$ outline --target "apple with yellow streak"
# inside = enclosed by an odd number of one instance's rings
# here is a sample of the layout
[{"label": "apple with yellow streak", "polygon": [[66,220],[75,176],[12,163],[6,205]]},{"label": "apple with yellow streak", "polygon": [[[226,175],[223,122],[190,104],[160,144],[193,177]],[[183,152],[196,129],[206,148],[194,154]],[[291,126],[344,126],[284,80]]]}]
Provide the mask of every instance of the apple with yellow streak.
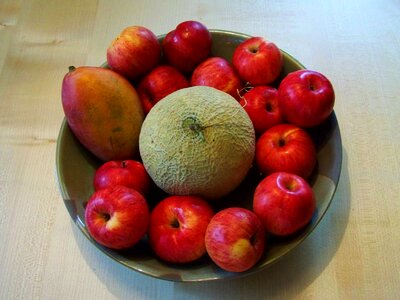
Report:
[{"label": "apple with yellow streak", "polygon": [[149,208],[145,199],[140,193],[133,189],[120,185],[113,186],[101,189],[93,193],[89,200],[85,209],[85,220],[88,231],[95,241],[104,246],[113,249],[125,249],[134,245],[145,235],[148,228],[150,216]]},{"label": "apple with yellow streak", "polygon": [[247,270],[254,266],[261,257],[265,247],[265,231],[260,220],[253,212],[247,209],[238,207],[231,207],[222,210],[213,216],[209,224],[206,231],[205,241],[206,249],[211,259],[221,268],[227,271],[234,272],[242,272]]},{"label": "apple with yellow streak", "polygon": [[208,224],[214,213],[211,207],[204,198],[196,196],[180,196],[174,195],[166,198],[157,204],[151,213],[149,233],[149,238],[152,248],[158,257],[165,261],[173,263],[187,263],[198,259],[206,253],[204,238]]}]

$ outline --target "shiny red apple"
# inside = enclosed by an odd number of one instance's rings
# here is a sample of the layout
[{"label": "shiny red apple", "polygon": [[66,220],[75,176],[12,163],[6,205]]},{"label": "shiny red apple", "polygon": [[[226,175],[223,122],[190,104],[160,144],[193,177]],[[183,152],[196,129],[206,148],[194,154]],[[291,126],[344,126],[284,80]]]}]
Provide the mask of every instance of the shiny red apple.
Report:
[{"label": "shiny red apple", "polygon": [[138,161],[132,160],[116,160],[106,162],[99,167],[95,172],[93,182],[94,188],[96,191],[104,188],[118,185],[122,185],[136,190],[145,196],[150,188],[151,180],[149,176],[142,163]]},{"label": "shiny red apple", "polygon": [[259,218],[268,232],[278,236],[287,236],[296,233],[310,222],[316,209],[316,202],[313,190],[307,182],[302,178],[294,174],[283,172],[278,172],[270,175],[263,179],[258,185],[255,191],[253,201],[253,210]]},{"label": "shiny red apple", "polygon": [[145,198],[137,191],[124,186],[114,186],[99,190],[93,193],[89,200],[85,209],[85,220],[88,231],[95,241],[104,246],[113,249],[125,249],[131,247],[144,237],[149,226],[150,213]]},{"label": "shiny red apple", "polygon": [[229,94],[235,98],[239,100],[240,99],[239,92],[243,89],[243,84],[241,80],[229,62],[225,59],[221,57],[211,57],[200,63],[195,69],[192,74],[190,82],[192,86],[210,86],[225,92]]},{"label": "shiny red apple", "polygon": [[286,172],[293,173],[307,179],[313,171],[317,161],[316,150],[313,141],[308,133],[302,128],[289,124],[279,124],[270,128],[261,135],[256,144],[256,164],[258,168],[264,175],[268,175],[272,173],[281,171]]},{"label": "shiny red apple", "polygon": [[210,32],[205,25],[197,21],[190,20],[178,24],[176,28],[168,33],[165,37],[162,43],[162,49],[168,63],[184,73],[192,72],[197,65],[202,61],[207,58],[211,50],[212,40]]},{"label": "shiny red apple", "polygon": [[222,269],[231,272],[243,272],[250,269],[258,262],[262,255],[265,247],[265,230],[261,222],[254,212],[244,208],[234,207],[230,207],[222,210],[215,214],[208,225],[205,237],[205,241],[207,252],[212,260]]},{"label": "shiny red apple", "polygon": [[161,46],[155,34],[150,30],[142,26],[131,26],[126,28],[112,41],[107,50],[107,62],[110,68],[130,80],[134,80],[147,73],[158,64],[161,56]]},{"label": "shiny red apple", "polygon": [[258,136],[259,136],[272,126],[282,123],[282,117],[279,106],[278,99],[278,92],[275,88],[267,86],[256,86],[244,94],[240,99],[240,103],[249,116],[253,124],[255,130]]},{"label": "shiny red apple", "polygon": [[209,204],[202,198],[195,196],[171,196],[164,199],[156,205],[151,214],[149,233],[149,238],[151,246],[156,255],[163,260],[172,263],[187,263],[198,259],[206,253],[205,242],[204,238],[207,226],[213,215],[213,211]]},{"label": "shiny red apple", "polygon": [[139,96],[146,115],[155,104],[166,96],[175,91],[184,88],[189,87],[189,82],[183,74],[175,68],[171,66],[165,65],[161,65],[156,67],[141,80],[138,86],[137,91]]},{"label": "shiny red apple", "polygon": [[300,70],[288,74],[281,82],[278,89],[279,97],[279,104],[285,119],[289,122],[300,127],[311,127],[319,125],[329,117],[333,110],[335,99],[334,89],[330,81],[322,74],[318,72],[310,70]]},{"label": "shiny red apple", "polygon": [[283,65],[283,57],[281,51],[276,45],[276,44],[261,37],[252,37],[239,44],[233,53],[232,62],[234,67],[243,81],[248,82],[253,86],[262,85],[269,85],[277,79],[281,72]]}]

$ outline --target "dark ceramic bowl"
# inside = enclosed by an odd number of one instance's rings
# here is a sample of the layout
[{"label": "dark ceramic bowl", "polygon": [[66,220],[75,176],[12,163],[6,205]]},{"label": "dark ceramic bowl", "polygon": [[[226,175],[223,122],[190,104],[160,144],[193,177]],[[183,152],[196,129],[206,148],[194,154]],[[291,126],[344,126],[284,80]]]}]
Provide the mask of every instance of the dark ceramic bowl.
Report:
[{"label": "dark ceramic bowl", "polygon": [[[309,131],[317,147],[318,155],[318,164],[312,178],[311,183],[317,199],[317,210],[310,224],[299,233],[288,238],[280,239],[269,237],[266,251],[260,261],[251,269],[242,273],[233,273],[224,271],[219,268],[206,256],[191,264],[180,265],[168,264],[156,258],[145,238],[129,250],[116,251],[105,248],[95,242],[90,236],[85,226],[84,215],[85,204],[93,192],[92,181],[95,170],[101,163],[82,146],[75,138],[64,119],[58,136],[56,155],[56,167],[59,186],[66,207],[71,217],[84,235],[97,247],[112,259],[128,268],[159,279],[188,282],[218,280],[243,276],[255,273],[269,266],[283,257],[298,246],[315,228],[324,216],[331,202],[337,186],[341,169],[342,157],[342,147],[340,133],[336,117],[333,112],[328,120],[319,126]],[[240,187],[231,194],[214,205],[216,210],[228,205],[251,208],[254,189],[261,178],[255,170],[251,170],[249,174]],[[220,30],[210,30],[213,38],[212,55],[224,57],[230,61],[234,50],[238,44],[250,37],[244,34]],[[281,78],[290,72],[305,68],[301,63],[283,51],[284,65]],[[148,199],[151,207],[166,195],[155,187]],[[164,36],[158,37],[161,41]]]}]

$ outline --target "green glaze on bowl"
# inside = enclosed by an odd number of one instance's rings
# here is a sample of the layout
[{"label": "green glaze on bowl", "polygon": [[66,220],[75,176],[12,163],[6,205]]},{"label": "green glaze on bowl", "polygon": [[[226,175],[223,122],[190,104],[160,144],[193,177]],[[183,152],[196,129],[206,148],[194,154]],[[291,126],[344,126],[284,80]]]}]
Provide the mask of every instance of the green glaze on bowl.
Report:
[{"label": "green glaze on bowl", "polygon": [[[92,181],[95,170],[101,163],[81,145],[71,132],[65,119],[62,123],[57,142],[56,157],[56,170],[59,187],[66,207],[71,217],[82,232],[89,240],[105,254],[117,262],[131,269],[155,278],[173,281],[188,282],[217,280],[240,277],[255,273],[273,264],[299,245],[315,228],[324,216],[333,198],[340,175],[342,160],[342,144],[337,120],[334,111],[327,121],[309,131],[317,147],[318,155],[318,164],[311,181],[317,200],[317,210],[310,224],[299,233],[289,238],[281,239],[268,238],[266,251],[260,261],[251,269],[242,273],[233,273],[224,271],[215,265],[207,255],[193,263],[182,265],[168,264],[156,258],[145,238],[133,247],[123,251],[115,251],[104,247],[96,243],[90,236],[85,226],[84,217],[85,205],[93,191]],[[217,211],[226,205],[252,208],[252,196],[257,183],[262,179],[256,170],[252,170],[239,188],[213,205]],[[231,61],[234,50],[240,43],[250,37],[245,34],[221,30],[211,30],[213,43],[212,50],[212,56],[221,56]],[[301,63],[287,53],[283,51],[284,64],[281,78],[290,72],[305,68]],[[147,199],[151,208],[166,195],[154,187],[152,192]],[[102,67],[108,67],[105,62]],[[159,36],[160,41],[165,37]]]}]

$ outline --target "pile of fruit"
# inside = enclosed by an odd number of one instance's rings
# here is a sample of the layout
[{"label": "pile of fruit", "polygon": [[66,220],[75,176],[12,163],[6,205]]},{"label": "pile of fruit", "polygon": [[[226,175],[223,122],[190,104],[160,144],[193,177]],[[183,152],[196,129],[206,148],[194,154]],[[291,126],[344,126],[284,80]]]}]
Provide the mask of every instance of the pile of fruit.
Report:
[{"label": "pile of fruit", "polygon": [[[129,26],[113,41],[107,50],[107,68],[82,66],[70,68],[62,83],[62,104],[69,127],[83,146],[102,162],[92,178],[94,191],[85,207],[85,220],[88,231],[96,242],[111,249],[127,249],[144,239],[149,243],[155,256],[168,263],[183,264],[195,261],[206,255],[222,269],[233,272],[242,272],[250,269],[258,262],[268,246],[266,235],[285,237],[300,232],[311,220],[316,210],[316,200],[309,182],[317,163],[316,148],[307,130],[324,122],[333,111],[334,93],[332,85],[323,74],[310,70],[301,70],[290,73],[282,79],[283,55],[274,43],[261,37],[253,37],[244,41],[235,49],[231,61],[211,55],[212,37],[206,26],[196,21],[187,21],[180,24],[160,41],[150,30],[141,26]],[[251,169],[256,169],[261,178],[254,191],[252,209],[229,205],[217,210],[214,205],[222,198],[234,194]],[[152,184],[164,191],[166,196],[154,205],[149,205]]]}]

